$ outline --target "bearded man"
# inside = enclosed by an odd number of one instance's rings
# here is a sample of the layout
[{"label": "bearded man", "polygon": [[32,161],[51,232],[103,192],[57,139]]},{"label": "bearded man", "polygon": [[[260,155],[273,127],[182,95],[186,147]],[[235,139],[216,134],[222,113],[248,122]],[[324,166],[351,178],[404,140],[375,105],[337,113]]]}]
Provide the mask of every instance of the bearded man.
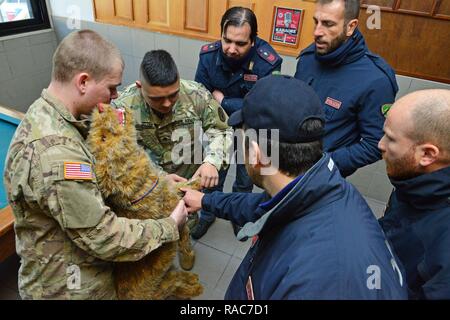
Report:
[{"label": "bearded man", "polygon": [[297,66],[295,77],[304,81],[313,88],[320,98],[325,114],[326,126],[325,124],[324,150],[330,153],[343,177],[349,176],[359,168],[375,162],[382,158],[377,145],[383,134],[382,128],[384,123],[383,106],[394,102],[398,88],[394,72],[390,66],[380,57],[371,53],[367,47],[363,36],[358,29],[360,5],[360,0],[318,0],[314,15],[314,43],[301,52]]}]

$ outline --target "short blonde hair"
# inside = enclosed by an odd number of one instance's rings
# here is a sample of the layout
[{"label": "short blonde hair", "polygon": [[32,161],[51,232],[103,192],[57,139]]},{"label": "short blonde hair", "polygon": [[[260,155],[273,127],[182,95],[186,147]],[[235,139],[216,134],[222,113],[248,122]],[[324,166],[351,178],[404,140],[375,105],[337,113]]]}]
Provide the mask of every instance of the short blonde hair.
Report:
[{"label": "short blonde hair", "polygon": [[86,29],[73,32],[64,38],[57,48],[53,56],[53,63],[52,80],[65,83],[71,80],[77,72],[87,72],[96,80],[100,80],[111,72],[112,65],[118,61],[122,64],[122,69],[124,66],[124,62],[119,50],[115,45],[105,39],[97,33],[91,30]]}]

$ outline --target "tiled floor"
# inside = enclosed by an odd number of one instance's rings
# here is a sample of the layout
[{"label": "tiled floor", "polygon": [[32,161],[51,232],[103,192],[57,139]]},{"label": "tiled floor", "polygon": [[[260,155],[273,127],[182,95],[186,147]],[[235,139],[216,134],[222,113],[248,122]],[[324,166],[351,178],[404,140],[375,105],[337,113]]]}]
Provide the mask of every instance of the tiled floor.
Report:
[{"label": "tiled floor", "polygon": [[[206,235],[197,241],[193,241],[195,252],[196,250],[196,260],[193,272],[199,274],[200,280],[205,288],[204,294],[195,299],[216,300],[222,300],[229,283],[250,245],[250,240],[243,242],[237,241],[234,235],[231,224],[227,221],[220,219],[216,219],[215,223],[212,225]],[[7,299],[11,300],[20,299],[17,287],[17,271],[19,267],[19,257],[13,256],[0,264],[0,300]],[[385,204],[371,199],[366,199],[377,217],[381,217]],[[230,170],[229,174],[225,183],[224,191],[227,192],[231,191],[232,180],[234,182],[234,170]],[[255,187],[254,192],[258,192],[261,190]]]},{"label": "tiled floor", "polygon": [[227,287],[239,265],[246,253],[250,245],[250,240],[243,242],[237,241],[234,235],[231,224],[227,221],[220,219],[216,219],[216,222],[210,228],[207,234],[196,242],[194,248],[196,255],[196,262],[192,272],[199,274],[200,280],[204,286],[205,290],[203,294],[196,299],[223,299]]}]

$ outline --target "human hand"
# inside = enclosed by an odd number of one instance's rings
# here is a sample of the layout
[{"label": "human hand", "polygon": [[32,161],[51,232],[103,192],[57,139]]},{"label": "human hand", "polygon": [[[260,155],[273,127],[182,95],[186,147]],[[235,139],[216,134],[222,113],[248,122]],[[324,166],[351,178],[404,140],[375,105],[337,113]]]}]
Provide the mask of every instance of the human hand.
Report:
[{"label": "human hand", "polygon": [[212,94],[215,100],[220,104],[221,104],[223,99],[224,99],[224,95],[221,91],[217,90],[214,90]]},{"label": "human hand", "polygon": [[181,192],[185,192],[185,196],[183,198],[184,201],[186,206],[189,213],[195,212],[201,209],[202,207],[201,205],[204,194],[198,191],[187,188],[180,188]]},{"label": "human hand", "polygon": [[167,180],[170,185],[175,185],[177,183],[187,182],[187,179],[184,178],[175,174],[169,174],[165,176],[166,182]]},{"label": "human hand", "polygon": [[194,174],[192,178],[192,180],[193,180],[198,177],[202,178],[201,179],[201,187],[205,188],[209,188],[213,187],[217,185],[219,181],[219,175],[217,170],[215,166],[211,164],[205,162],[200,166]]},{"label": "human hand", "polygon": [[178,204],[171,214],[170,217],[174,220],[178,227],[178,229],[181,229],[188,219],[188,214],[187,209],[183,200],[180,200]]}]

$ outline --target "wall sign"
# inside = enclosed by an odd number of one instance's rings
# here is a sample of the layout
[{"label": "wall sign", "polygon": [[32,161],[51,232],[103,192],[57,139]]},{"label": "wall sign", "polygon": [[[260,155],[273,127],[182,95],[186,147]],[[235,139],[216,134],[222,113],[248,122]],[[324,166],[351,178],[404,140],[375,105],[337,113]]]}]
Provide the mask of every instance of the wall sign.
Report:
[{"label": "wall sign", "polygon": [[280,7],[275,7],[274,14],[274,21],[272,30],[271,41],[275,43],[280,43],[286,45],[293,46],[297,46],[298,44],[301,30],[301,26],[303,21],[304,10],[300,9],[296,9]]}]

